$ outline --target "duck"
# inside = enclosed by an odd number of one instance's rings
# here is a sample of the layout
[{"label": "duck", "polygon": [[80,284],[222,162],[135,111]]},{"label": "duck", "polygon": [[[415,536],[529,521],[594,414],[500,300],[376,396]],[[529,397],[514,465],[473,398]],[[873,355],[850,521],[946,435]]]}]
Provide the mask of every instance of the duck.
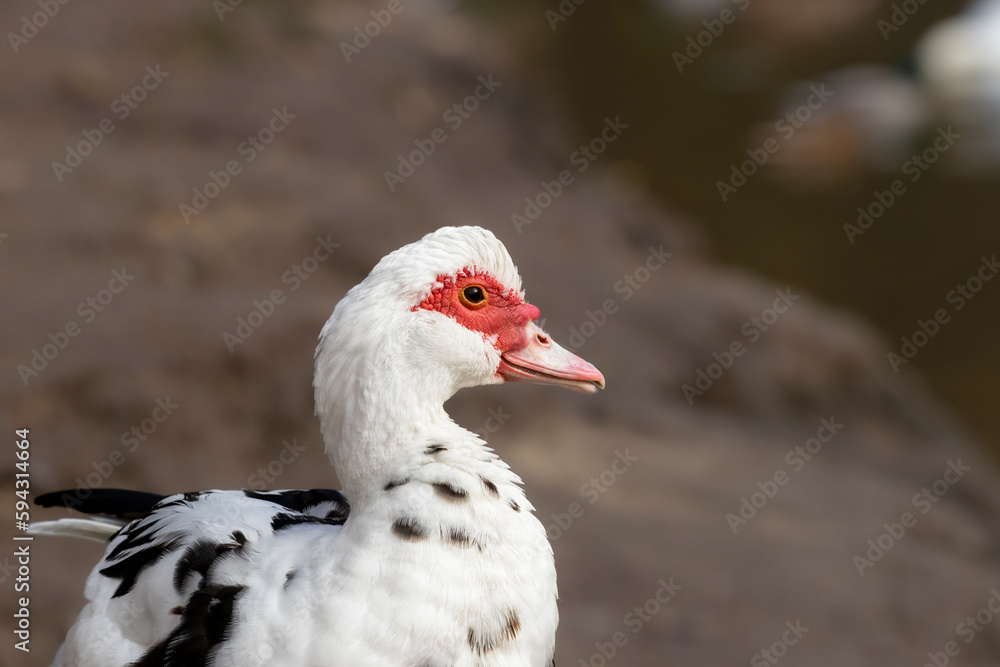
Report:
[{"label": "duck", "polygon": [[944,122],[954,122],[962,140],[955,145],[955,154],[962,172],[994,174],[1000,167],[1000,0],[977,0],[972,2],[959,14],[934,25],[921,39],[916,48],[915,58],[932,102]]},{"label": "duck", "polygon": [[30,533],[106,541],[104,556],[86,579],[84,607],[54,659],[53,667],[167,666],[268,667],[552,667],[558,618],[556,572],[552,547],[517,474],[478,436],[454,422],[443,404],[462,388],[528,381],[593,394],[606,385],[598,368],[558,344],[537,324],[541,311],[526,300],[518,271],[504,245],[486,228],[444,227],[383,257],[362,282],[348,291],[321,330],[315,356],[315,408],[326,450],[342,489],[214,490],[167,495],[114,489],[55,491],[35,499],[44,507],[68,507],[85,514],[33,524]]}]

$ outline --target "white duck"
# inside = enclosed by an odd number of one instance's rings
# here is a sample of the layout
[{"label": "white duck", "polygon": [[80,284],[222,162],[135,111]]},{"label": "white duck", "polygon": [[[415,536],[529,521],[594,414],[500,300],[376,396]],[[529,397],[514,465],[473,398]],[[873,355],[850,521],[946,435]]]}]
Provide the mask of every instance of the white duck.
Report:
[{"label": "white duck", "polygon": [[955,154],[970,171],[990,171],[1000,168],[1000,0],[978,0],[969,4],[963,13],[935,25],[921,40],[917,48],[917,61],[933,101],[940,109],[946,122],[955,122],[962,138],[955,145]]},{"label": "white duck", "polygon": [[327,450],[351,504],[337,491],[211,491],[167,497],[116,491],[96,492],[84,502],[71,491],[46,495],[38,502],[120,517],[118,521],[67,519],[34,525],[33,533],[113,538],[86,585],[87,603],[53,663],[65,667],[155,666],[386,667],[551,666],[558,618],[556,576],[551,548],[515,473],[476,436],[451,421],[442,406],[460,388],[511,381],[532,381],[593,393],[605,383],[598,369],[555,344],[535,323],[540,311],[524,301],[517,270],[503,245],[488,231],[475,227],[443,228],[383,258],[364,281],[342,299],[321,332],[315,367],[316,408]]}]

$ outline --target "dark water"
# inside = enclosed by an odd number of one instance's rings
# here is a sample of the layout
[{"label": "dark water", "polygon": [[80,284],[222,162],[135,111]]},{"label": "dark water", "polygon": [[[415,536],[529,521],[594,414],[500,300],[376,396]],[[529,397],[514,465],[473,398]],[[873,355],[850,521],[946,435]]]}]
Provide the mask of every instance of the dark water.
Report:
[{"label": "dark water", "polygon": [[[607,162],[626,171],[668,208],[693,218],[707,231],[711,254],[723,263],[742,266],[782,284],[794,285],[826,303],[857,313],[884,334],[886,349],[901,352],[906,338],[923,342],[921,331],[933,332],[904,369],[922,374],[936,393],[997,450],[1000,434],[997,327],[1000,322],[1000,281],[988,282],[971,298],[956,288],[975,275],[983,258],[1000,252],[1000,179],[995,175],[962,175],[950,169],[927,169],[898,196],[887,211],[850,244],[844,225],[859,220],[858,208],[888,197],[899,170],[880,171],[853,164],[836,182],[819,188],[794,188],[774,177],[774,170],[765,166],[723,201],[716,182],[730,176],[732,165],[760,146],[751,129],[759,123],[772,124],[780,115],[782,95],[795,80],[815,80],[832,69],[860,63],[879,63],[905,70],[910,66],[912,48],[928,26],[962,9],[963,2],[926,3],[890,40],[883,39],[876,20],[891,13],[891,3],[883,3],[833,35],[821,39],[772,44],[737,19],[710,46],[723,56],[709,58],[707,52],[678,71],[673,54],[684,49],[693,28],[672,24],[646,2],[584,2],[552,30],[545,12],[560,6],[553,0],[544,3],[479,1],[466,3],[471,10],[487,17],[519,47],[526,76],[565,105],[576,120],[576,137],[588,140],[606,116],[620,115],[631,127],[608,150]],[[766,50],[767,75],[739,54]],[[922,150],[934,140],[935,126],[913,138],[913,153]],[[931,321],[940,308],[949,316],[936,331]],[[746,13],[767,11],[760,5],[749,5]]]}]

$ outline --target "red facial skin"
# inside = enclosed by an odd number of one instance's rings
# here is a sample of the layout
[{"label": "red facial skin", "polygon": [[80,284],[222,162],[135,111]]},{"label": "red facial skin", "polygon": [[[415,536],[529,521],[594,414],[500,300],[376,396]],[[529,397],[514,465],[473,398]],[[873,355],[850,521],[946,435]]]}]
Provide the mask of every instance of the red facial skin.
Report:
[{"label": "red facial skin", "polygon": [[[507,289],[488,273],[480,272],[473,268],[466,267],[453,276],[438,275],[437,280],[443,285],[433,290],[414,310],[421,309],[438,311],[454,319],[467,328],[483,334],[484,338],[497,336],[496,347],[500,353],[523,350],[528,344],[525,328],[529,322],[537,320],[540,315],[539,309],[523,301],[515,290]],[[480,286],[487,295],[487,304],[477,309],[471,308],[460,300],[461,291],[471,285]]]}]

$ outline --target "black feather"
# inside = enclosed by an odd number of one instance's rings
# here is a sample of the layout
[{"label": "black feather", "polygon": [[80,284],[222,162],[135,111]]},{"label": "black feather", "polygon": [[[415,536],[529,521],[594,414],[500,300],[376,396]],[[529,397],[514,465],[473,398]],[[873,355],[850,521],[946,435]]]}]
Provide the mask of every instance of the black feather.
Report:
[{"label": "black feather", "polygon": [[321,524],[337,526],[343,525],[346,519],[339,517],[321,517],[310,515],[279,513],[272,518],[271,527],[274,532],[281,530],[290,526],[305,524]]},{"label": "black feather", "polygon": [[181,594],[185,581],[193,571],[206,576],[209,567],[218,555],[218,543],[212,540],[200,539],[190,546],[178,560],[174,574],[173,583],[177,592]]},{"label": "black feather", "polygon": [[341,491],[325,489],[297,490],[271,491],[257,491],[249,489],[243,489],[243,493],[250,498],[275,503],[295,512],[307,513],[310,509],[326,502],[332,502],[335,508],[327,514],[328,518],[339,518],[346,520],[350,510],[350,505],[345,495]]},{"label": "black feather", "polygon": [[176,537],[165,543],[152,545],[100,570],[103,575],[122,580],[112,597],[116,598],[127,594],[135,584],[137,578],[143,570],[156,562],[161,558],[179,548],[183,543],[183,537]]},{"label": "black feather", "polygon": [[66,507],[86,514],[98,514],[128,519],[134,519],[148,514],[156,504],[167,496],[136,491],[116,489],[71,489],[44,494],[35,498],[35,504],[44,507]]},{"label": "black feather", "polygon": [[205,667],[213,663],[212,653],[216,647],[227,639],[237,598],[244,586],[216,586],[203,584],[200,589],[193,594],[183,611],[181,623],[171,634],[149,649],[138,661],[131,663],[131,667]]}]

